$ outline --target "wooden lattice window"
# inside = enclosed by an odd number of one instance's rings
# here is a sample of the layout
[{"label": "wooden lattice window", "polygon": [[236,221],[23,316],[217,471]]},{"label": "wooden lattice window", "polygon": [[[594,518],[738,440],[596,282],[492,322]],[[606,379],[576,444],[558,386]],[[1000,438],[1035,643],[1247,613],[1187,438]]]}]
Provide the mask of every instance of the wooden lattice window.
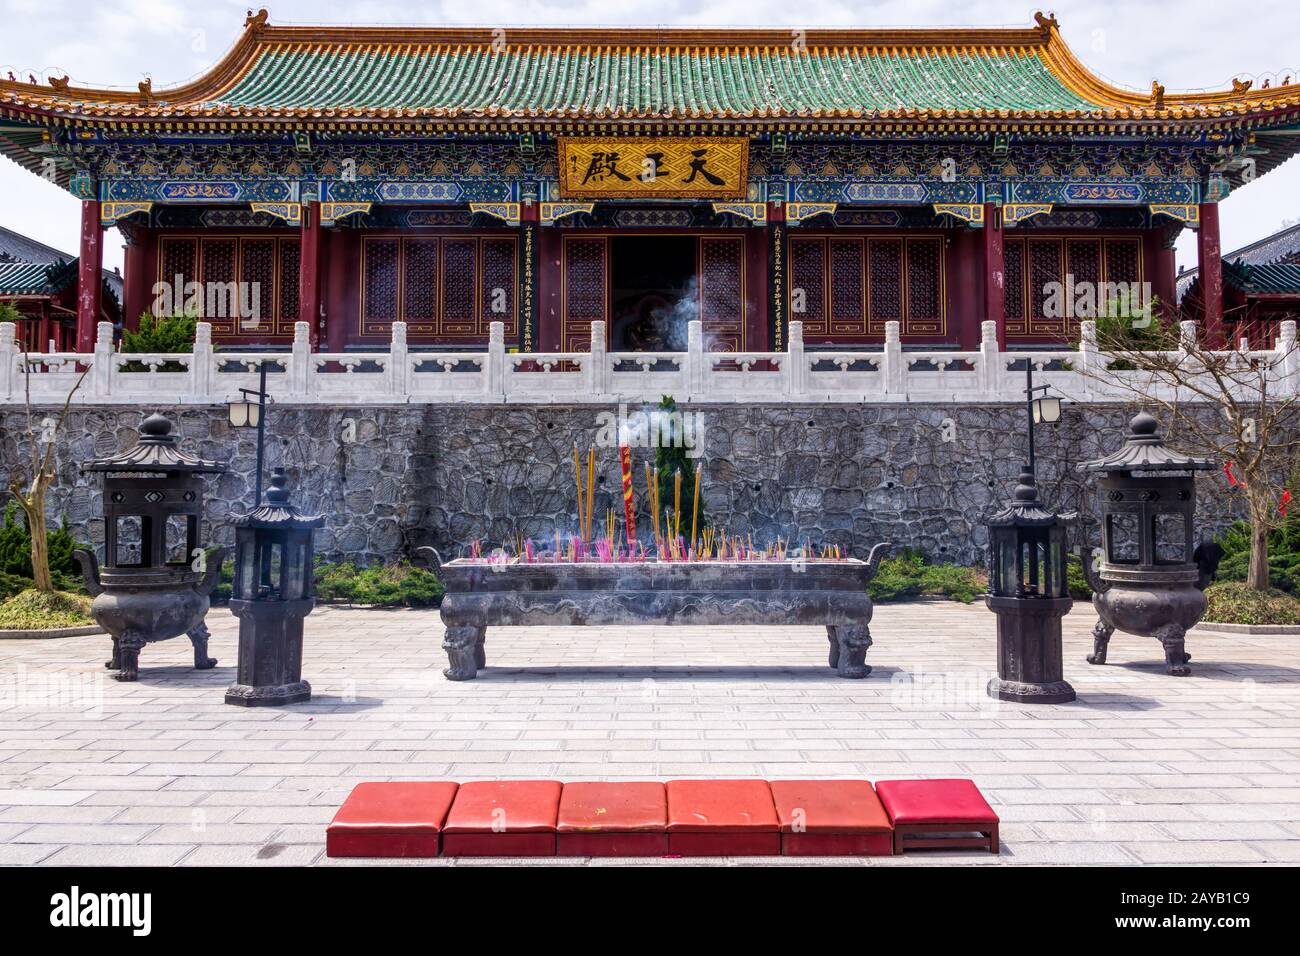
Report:
[{"label": "wooden lattice window", "polygon": [[[1074,336],[1080,317],[1077,312],[1080,302],[1092,301],[1098,309],[1107,306],[1116,283],[1141,283],[1144,274],[1141,239],[1133,237],[1036,236],[1010,237],[1004,241],[1005,294],[1004,301],[1005,330],[1009,338],[1023,337],[1061,339]],[[1092,291],[1091,299],[1085,292],[1090,286]]]},{"label": "wooden lattice window", "polygon": [[[506,338],[518,335],[517,240],[512,236],[459,234],[447,236],[367,236],[362,239],[362,290],[361,335],[391,336],[392,322],[400,318],[408,324],[408,335],[413,339],[461,339],[472,342],[487,341],[492,321],[502,321]],[[504,310],[495,308],[504,302]]]},{"label": "wooden lattice window", "polygon": [[792,237],[789,243],[789,292],[790,298],[788,313],[791,319],[803,322],[805,335],[828,335],[826,315],[825,276],[825,240],[821,238]]},{"label": "wooden lattice window", "polygon": [[[946,297],[943,239],[936,236],[792,236],[790,243],[790,318],[803,321],[805,339],[825,338],[846,341],[883,338],[888,321],[900,322],[900,334],[933,337],[945,333]],[[801,315],[798,306],[801,300],[805,308]]]},{"label": "wooden lattice window", "polygon": [[159,242],[158,279],[171,285],[179,281],[177,309],[187,305],[186,284],[200,282],[203,302],[198,318],[211,324],[214,341],[238,341],[242,344],[291,340],[298,310],[300,251],[298,238],[263,234],[244,236],[202,236],[164,235]]}]

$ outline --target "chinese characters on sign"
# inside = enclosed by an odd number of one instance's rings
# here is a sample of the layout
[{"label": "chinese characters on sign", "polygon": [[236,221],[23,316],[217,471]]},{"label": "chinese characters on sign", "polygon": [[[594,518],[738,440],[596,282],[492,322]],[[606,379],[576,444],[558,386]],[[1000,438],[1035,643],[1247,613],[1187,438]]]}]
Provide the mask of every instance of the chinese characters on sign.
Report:
[{"label": "chinese characters on sign", "polygon": [[558,142],[560,167],[560,193],[562,198],[680,198],[745,199],[748,187],[748,139],[741,137],[712,138],[689,137],[615,138],[561,137]]}]

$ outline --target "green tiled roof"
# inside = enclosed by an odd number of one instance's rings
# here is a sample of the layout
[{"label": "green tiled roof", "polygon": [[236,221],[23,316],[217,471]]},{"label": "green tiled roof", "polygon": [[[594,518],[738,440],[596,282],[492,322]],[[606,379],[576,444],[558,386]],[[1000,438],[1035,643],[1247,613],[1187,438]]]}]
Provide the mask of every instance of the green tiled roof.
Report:
[{"label": "green tiled roof", "polygon": [[0,296],[37,295],[49,294],[51,290],[48,272],[50,265],[42,263],[16,262],[0,262]]},{"label": "green tiled roof", "polygon": [[1266,295],[1281,294],[1300,295],[1300,264],[1273,264],[1253,265],[1239,261],[1223,264],[1223,276],[1225,283],[1249,295]]},{"label": "green tiled roof", "polygon": [[701,51],[678,48],[641,50],[600,47],[555,47],[496,53],[489,47],[429,47],[413,50],[379,46],[341,50],[336,47],[304,45],[266,48],[234,86],[209,104],[268,111],[283,109],[400,110],[530,116],[807,116],[919,110],[1051,111],[1091,109],[1095,106],[1069,90],[1033,51],[912,52],[896,49],[826,49],[797,53],[777,48]]}]

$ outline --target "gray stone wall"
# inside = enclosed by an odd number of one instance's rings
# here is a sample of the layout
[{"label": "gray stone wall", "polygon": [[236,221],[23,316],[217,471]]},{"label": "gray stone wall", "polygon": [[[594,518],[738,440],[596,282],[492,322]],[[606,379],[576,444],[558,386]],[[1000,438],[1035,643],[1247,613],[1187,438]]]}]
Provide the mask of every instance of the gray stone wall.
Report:
[{"label": "gray stone wall", "polygon": [[[859,556],[880,540],[915,546],[937,560],[980,563],[987,538],[982,519],[1009,493],[1025,455],[1023,406],[954,405],[776,405],[683,407],[704,413],[704,500],[713,523],[763,543],[775,537],[841,544]],[[287,468],[300,506],[328,515],[317,545],[322,556],[365,563],[407,555],[412,547],[429,544],[454,557],[474,538],[491,547],[520,535],[541,538],[575,530],[572,447],[595,444],[607,407],[424,405],[341,408],[274,405],[268,416],[267,465]],[[130,447],[145,409],[101,406],[73,409],[57,452],[59,482],[50,499],[51,517],[65,516],[81,539],[103,545],[96,480],[78,472],[80,462]],[[1068,406],[1062,424],[1037,428],[1040,484],[1048,501],[1062,511],[1094,507],[1073,465],[1119,446],[1130,410],[1115,406]],[[232,464],[230,474],[211,480],[207,510],[210,540],[230,544],[229,512],[244,509],[251,498],[256,434],[228,426],[225,408],[158,408],[173,419],[187,451]],[[1203,480],[1197,534],[1217,533],[1242,510],[1216,472]],[[616,450],[598,449],[597,528],[608,507],[622,514]],[[11,406],[0,412],[0,474],[6,481],[19,452],[24,411]],[[633,449],[638,509],[647,506],[642,465],[651,451]],[[343,441],[346,419],[355,422],[355,441]],[[639,536],[649,537],[649,524],[643,516]]]}]

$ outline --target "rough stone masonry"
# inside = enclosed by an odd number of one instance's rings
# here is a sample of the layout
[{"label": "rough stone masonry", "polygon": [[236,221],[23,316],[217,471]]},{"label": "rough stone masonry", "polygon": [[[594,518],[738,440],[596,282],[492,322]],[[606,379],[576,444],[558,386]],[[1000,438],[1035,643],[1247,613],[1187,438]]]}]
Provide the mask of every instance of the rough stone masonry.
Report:
[{"label": "rough stone masonry", "polygon": [[[983,519],[1010,492],[1026,453],[1024,405],[933,404],[829,405],[758,404],[681,406],[704,415],[703,484],[707,512],[716,525],[765,543],[779,534],[788,540],[840,544],[860,558],[879,540],[916,547],[936,560],[982,564],[987,540]],[[317,538],[317,552],[328,559],[367,563],[409,556],[411,548],[429,544],[451,557],[477,538],[488,548],[521,536],[543,539],[576,531],[572,448],[595,444],[606,406],[405,405],[325,408],[276,404],[268,412],[266,467],[285,466],[299,506],[328,516]],[[138,423],[153,407],[87,406],[72,409],[57,451],[58,481],[50,496],[51,518],[65,517],[77,536],[102,548],[103,532],[96,479],[79,473],[81,462],[128,448],[136,441]],[[1059,510],[1095,510],[1074,465],[1119,446],[1132,409],[1116,405],[1070,405],[1059,425],[1036,428],[1039,474],[1045,499]],[[256,432],[230,427],[223,407],[157,408],[174,420],[186,451],[233,465],[230,473],[209,482],[207,541],[232,544],[228,515],[251,505]],[[1214,535],[1243,511],[1217,472],[1202,480],[1197,537]],[[599,448],[595,509],[599,529],[607,507],[622,515],[616,448]],[[0,475],[6,482],[19,454],[26,411],[12,407],[0,413]],[[643,513],[647,502],[642,461],[651,460],[652,449],[633,448],[636,500]],[[638,537],[650,537],[649,521],[642,515]],[[36,409],[37,422],[58,409]],[[1099,543],[1093,526],[1088,544]]]}]

